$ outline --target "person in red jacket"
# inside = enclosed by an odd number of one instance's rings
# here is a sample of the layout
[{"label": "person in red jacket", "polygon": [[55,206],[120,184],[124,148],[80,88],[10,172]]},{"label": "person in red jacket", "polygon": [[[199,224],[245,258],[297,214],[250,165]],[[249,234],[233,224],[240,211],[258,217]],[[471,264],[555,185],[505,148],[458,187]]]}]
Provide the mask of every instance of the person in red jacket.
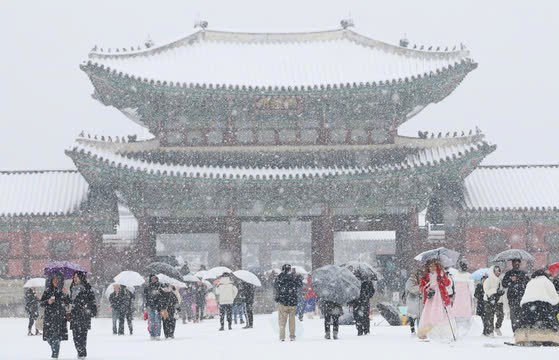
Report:
[{"label": "person in red jacket", "polygon": [[448,309],[451,303],[447,288],[451,283],[451,281],[438,260],[430,260],[426,265],[425,273],[420,280],[419,288],[423,296],[423,301],[424,305],[418,331],[418,337],[426,340],[428,335],[450,335],[454,336],[454,330]]}]

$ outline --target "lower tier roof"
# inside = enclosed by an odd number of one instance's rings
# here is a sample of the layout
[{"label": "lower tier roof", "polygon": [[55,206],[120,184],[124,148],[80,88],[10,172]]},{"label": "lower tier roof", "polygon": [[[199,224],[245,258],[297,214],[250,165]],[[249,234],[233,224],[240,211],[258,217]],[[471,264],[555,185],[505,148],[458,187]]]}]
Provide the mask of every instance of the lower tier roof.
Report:
[{"label": "lower tier roof", "polygon": [[464,208],[471,211],[559,211],[559,165],[514,165],[510,166],[480,166],[464,180]]}]

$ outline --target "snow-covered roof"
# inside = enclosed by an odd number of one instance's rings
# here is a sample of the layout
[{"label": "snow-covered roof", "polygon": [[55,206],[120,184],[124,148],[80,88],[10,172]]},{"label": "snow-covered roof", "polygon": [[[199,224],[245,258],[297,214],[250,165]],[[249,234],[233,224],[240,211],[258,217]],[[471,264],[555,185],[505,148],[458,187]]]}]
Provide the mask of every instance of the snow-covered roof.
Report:
[{"label": "snow-covered roof", "polygon": [[396,237],[395,231],[348,231],[344,232],[334,232],[334,240],[355,241],[369,241],[376,242],[395,241]]},{"label": "snow-covered roof", "polygon": [[79,210],[81,205],[87,200],[89,185],[79,172],[72,170],[51,170],[47,171],[6,171],[0,172],[0,216],[48,215],[69,215]]},{"label": "snow-covered roof", "polygon": [[106,163],[113,167],[126,169],[164,176],[196,178],[277,180],[288,179],[314,178],[375,173],[383,173],[423,166],[433,166],[443,162],[452,161],[459,159],[474,151],[488,151],[495,148],[479,138],[471,143],[460,143],[444,146],[439,146],[420,149],[415,153],[407,156],[401,163],[363,167],[304,167],[280,168],[272,166],[268,167],[243,167],[209,166],[163,164],[127,157],[104,148],[95,146],[93,142],[77,141],[68,154],[81,153]]},{"label": "snow-covered roof", "polygon": [[329,31],[293,33],[249,33],[203,30],[168,44],[141,50],[116,49],[109,53],[96,47],[89,55],[89,61],[93,64],[132,76],[152,80],[191,84],[205,84],[251,86],[303,86],[387,81],[426,74],[449,68],[469,60],[469,51],[462,48],[430,51],[400,47],[369,38],[347,29]]},{"label": "snow-covered roof", "polygon": [[504,210],[559,210],[559,165],[530,165],[528,166],[482,166],[473,171],[465,180],[464,200],[466,209],[471,210],[497,211]]}]

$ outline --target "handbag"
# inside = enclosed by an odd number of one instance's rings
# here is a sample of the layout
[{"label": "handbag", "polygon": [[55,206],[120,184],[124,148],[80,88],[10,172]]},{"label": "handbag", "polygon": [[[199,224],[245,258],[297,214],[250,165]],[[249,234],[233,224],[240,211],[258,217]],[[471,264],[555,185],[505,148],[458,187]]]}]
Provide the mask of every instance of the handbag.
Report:
[{"label": "handbag", "polygon": [[161,318],[164,320],[168,320],[169,318],[169,313],[167,309],[162,309],[160,312]]}]

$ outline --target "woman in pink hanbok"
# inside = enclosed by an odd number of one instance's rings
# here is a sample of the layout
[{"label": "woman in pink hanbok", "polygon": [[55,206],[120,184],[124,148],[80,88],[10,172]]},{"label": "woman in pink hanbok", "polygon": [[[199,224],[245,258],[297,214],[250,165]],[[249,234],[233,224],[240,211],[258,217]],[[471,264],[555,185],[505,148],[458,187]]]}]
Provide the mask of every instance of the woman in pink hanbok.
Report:
[{"label": "woman in pink hanbok", "polygon": [[421,316],[418,331],[418,338],[426,341],[428,337],[439,340],[451,340],[456,338],[455,329],[455,325],[452,324],[452,320],[449,313],[450,303],[450,298],[448,294],[447,287],[451,285],[451,281],[438,260],[431,260],[427,263],[425,272],[420,281],[420,291],[423,295],[424,307]]}]

